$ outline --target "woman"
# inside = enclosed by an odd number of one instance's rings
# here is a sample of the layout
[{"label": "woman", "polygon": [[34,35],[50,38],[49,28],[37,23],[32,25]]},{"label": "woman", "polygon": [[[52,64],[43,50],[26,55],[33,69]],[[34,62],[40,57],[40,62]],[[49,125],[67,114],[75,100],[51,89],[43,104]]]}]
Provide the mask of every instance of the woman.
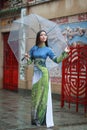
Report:
[{"label": "woman", "polygon": [[[43,30],[42,30],[37,33],[36,41],[36,45],[32,47],[28,55],[27,53],[25,56],[28,61],[28,64],[32,64],[30,63],[34,62],[34,73],[33,77],[32,94],[32,109],[31,120],[33,125],[38,125],[36,126],[45,125],[46,123],[47,127],[52,127],[54,126],[53,119],[52,105],[51,92],[50,86],[49,75],[48,71],[46,67],[46,61],[47,57],[48,57],[54,61],[54,62],[59,63],[65,58],[69,55],[68,54],[67,52],[63,52],[60,57],[56,57],[54,53],[50,47],[48,47],[47,35],[45,31]],[[66,49],[67,51],[69,50],[67,49]]]}]

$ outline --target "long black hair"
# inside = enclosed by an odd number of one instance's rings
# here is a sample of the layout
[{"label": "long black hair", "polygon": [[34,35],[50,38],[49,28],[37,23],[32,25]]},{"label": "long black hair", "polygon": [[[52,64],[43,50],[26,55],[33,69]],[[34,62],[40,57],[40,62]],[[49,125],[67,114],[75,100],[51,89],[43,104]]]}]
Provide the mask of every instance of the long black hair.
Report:
[{"label": "long black hair", "polygon": [[[37,47],[40,43],[40,36],[41,32],[45,32],[47,36],[47,34],[46,31],[42,30],[41,30],[37,33],[36,40],[36,45]],[[48,38],[45,43],[46,46],[48,46]]]}]

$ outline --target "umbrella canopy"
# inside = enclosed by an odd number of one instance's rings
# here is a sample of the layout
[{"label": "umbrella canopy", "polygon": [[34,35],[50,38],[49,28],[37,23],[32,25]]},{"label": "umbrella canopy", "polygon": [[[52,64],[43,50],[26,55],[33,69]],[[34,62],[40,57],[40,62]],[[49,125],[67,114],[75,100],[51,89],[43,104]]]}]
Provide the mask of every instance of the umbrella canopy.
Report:
[{"label": "umbrella canopy", "polygon": [[58,25],[58,24],[40,16],[35,14],[32,14],[28,15],[22,18],[18,19],[14,21],[13,22],[10,33],[8,40],[8,44],[9,44],[12,50],[18,61],[18,62],[22,61],[20,60],[23,56],[24,53],[25,55],[25,51],[29,51],[32,46],[35,45],[36,36],[37,32],[41,30],[45,30],[47,32],[48,38],[48,44],[54,51],[57,56],[59,56],[64,50],[64,49],[66,46],[65,40]]}]

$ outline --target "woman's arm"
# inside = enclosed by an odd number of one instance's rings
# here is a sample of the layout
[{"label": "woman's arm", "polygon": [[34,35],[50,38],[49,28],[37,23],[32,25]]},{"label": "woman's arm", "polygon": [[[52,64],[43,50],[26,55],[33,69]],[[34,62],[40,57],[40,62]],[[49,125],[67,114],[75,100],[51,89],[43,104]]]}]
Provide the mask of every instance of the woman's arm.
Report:
[{"label": "woman's arm", "polygon": [[61,55],[57,57],[58,56],[55,56],[54,52],[51,50],[49,54],[49,56],[55,63],[59,63],[63,61],[62,60],[68,57],[68,54],[70,50],[69,47],[66,47],[64,51],[64,53],[63,51]]},{"label": "woman's arm", "polygon": [[68,53],[64,51],[59,57],[56,57],[52,60],[56,63],[58,63],[62,62],[62,60],[66,58],[67,56],[68,58]]}]

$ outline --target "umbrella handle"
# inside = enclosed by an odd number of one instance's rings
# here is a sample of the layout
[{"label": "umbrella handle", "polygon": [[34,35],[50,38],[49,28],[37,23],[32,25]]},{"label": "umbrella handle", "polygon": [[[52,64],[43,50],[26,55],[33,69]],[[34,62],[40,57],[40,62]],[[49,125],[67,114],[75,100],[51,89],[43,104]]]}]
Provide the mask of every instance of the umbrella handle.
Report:
[{"label": "umbrella handle", "polygon": [[30,57],[26,52],[24,56],[21,60],[22,62],[26,57],[27,59],[27,61]]},{"label": "umbrella handle", "polygon": [[21,60],[22,62],[25,58],[25,55]]}]

